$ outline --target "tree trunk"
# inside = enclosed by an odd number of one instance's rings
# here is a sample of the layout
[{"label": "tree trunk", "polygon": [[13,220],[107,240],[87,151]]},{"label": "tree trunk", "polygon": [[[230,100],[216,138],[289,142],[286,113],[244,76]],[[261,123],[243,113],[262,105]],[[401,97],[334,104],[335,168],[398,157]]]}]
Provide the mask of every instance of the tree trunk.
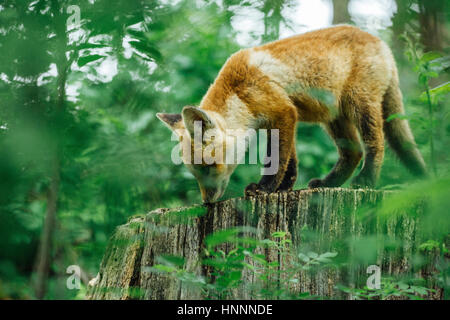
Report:
[{"label": "tree trunk", "polygon": [[393,33],[392,44],[393,51],[395,55],[397,60],[401,59],[404,60],[406,59],[404,52],[405,50],[404,41],[402,41],[400,37],[405,33],[408,22],[412,19],[408,11],[410,4],[410,0],[396,0],[397,10],[395,14],[392,19],[392,29]]},{"label": "tree trunk", "polygon": [[47,203],[46,214],[40,243],[38,253],[36,259],[36,279],[34,287],[35,293],[37,299],[43,299],[46,293],[48,277],[53,259],[52,253],[54,245],[54,236],[57,219],[58,202],[61,173],[61,146],[60,144],[62,123],[66,100],[66,90],[67,74],[69,66],[66,56],[67,46],[66,24],[60,4],[56,0],[52,0],[50,8],[55,16],[55,31],[58,41],[58,46],[56,52],[57,78],[57,102],[54,107],[53,111],[54,115],[48,120],[48,126],[52,127],[53,138],[52,145],[49,151],[52,156],[52,160],[50,182],[47,197]]},{"label": "tree trunk", "polygon": [[53,165],[53,172],[47,195],[47,203],[46,214],[37,256],[36,269],[36,273],[35,294],[37,299],[43,299],[47,290],[47,280],[52,258],[53,240],[56,218],[59,184],[60,177],[59,170],[59,164],[55,158],[55,162]]},{"label": "tree trunk", "polygon": [[333,0],[333,22],[334,26],[336,24],[349,23],[351,22],[351,18],[348,9],[349,0]]},{"label": "tree trunk", "polygon": [[[87,299],[203,299],[201,292],[166,274],[156,273],[150,268],[159,262],[158,257],[163,255],[180,256],[185,259],[184,268],[199,275],[209,275],[211,270],[199,264],[204,253],[206,236],[214,232],[238,226],[251,226],[258,230],[258,239],[269,239],[274,231],[285,231],[295,247],[310,246],[310,251],[319,252],[334,251],[351,257],[359,244],[364,243],[364,239],[378,239],[382,244],[377,250],[373,261],[357,264],[344,268],[328,268],[315,273],[299,271],[298,282],[290,284],[290,290],[297,293],[304,292],[330,298],[351,298],[335,287],[342,282],[349,287],[363,287],[368,279],[367,265],[375,264],[381,267],[382,278],[408,272],[423,276],[423,272],[412,267],[412,257],[420,242],[417,219],[407,215],[408,209],[385,220],[377,216],[363,220],[359,208],[363,207],[373,211],[389,192],[383,191],[332,188],[330,189],[300,190],[284,193],[276,193],[254,197],[230,199],[207,206],[196,206],[178,209],[160,209],[150,212],[143,218],[133,218],[128,224],[118,227],[108,246],[96,278],[92,281],[87,294]],[[233,290],[232,298],[249,299],[255,297],[250,286],[258,280],[249,270],[243,273],[243,286]],[[279,271],[286,269],[276,250],[264,249],[262,253],[268,261],[279,261]],[[315,232],[314,242],[308,244],[302,233],[306,226],[310,232]],[[401,245],[394,250],[385,251],[385,241],[401,241]],[[231,245],[223,244],[219,246],[227,253],[232,249]],[[438,291],[433,298],[440,298],[442,293]],[[286,276],[281,271],[278,277]],[[281,279],[272,279],[276,282]]]},{"label": "tree trunk", "polygon": [[446,1],[438,0],[418,0],[419,8],[419,15],[420,25],[421,39],[426,51],[442,51],[444,43],[445,31],[445,25]]},{"label": "tree trunk", "polygon": [[277,40],[279,39],[280,31],[281,24],[283,20],[283,18],[281,13],[284,6],[289,2],[285,0],[276,0],[274,1],[264,1],[261,11],[264,13],[264,33],[262,39],[263,42],[267,42]]}]

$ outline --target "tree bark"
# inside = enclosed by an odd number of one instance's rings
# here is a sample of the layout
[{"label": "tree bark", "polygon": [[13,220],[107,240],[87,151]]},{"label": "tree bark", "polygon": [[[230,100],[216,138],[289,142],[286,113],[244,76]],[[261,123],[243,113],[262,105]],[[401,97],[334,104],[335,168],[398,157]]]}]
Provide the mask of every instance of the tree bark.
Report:
[{"label": "tree bark", "polygon": [[[360,207],[372,210],[385,198],[388,192],[383,191],[331,188],[329,189],[301,190],[283,193],[275,193],[254,197],[230,199],[207,206],[194,206],[189,208],[171,209],[160,209],[150,212],[143,218],[132,219],[128,224],[118,227],[110,241],[96,278],[92,281],[87,294],[87,299],[203,299],[202,293],[168,275],[154,272],[149,268],[158,263],[158,257],[162,255],[180,256],[185,258],[185,269],[200,275],[209,275],[209,270],[198,263],[202,258],[205,245],[205,237],[214,232],[238,226],[251,226],[259,231],[258,238],[263,239],[271,238],[272,233],[276,231],[285,231],[295,247],[306,246],[302,233],[305,227],[315,232],[315,239],[310,250],[316,252],[336,251],[351,256],[356,249],[352,246],[343,244],[368,236],[374,237],[383,243],[385,237],[402,243],[400,247],[388,252],[381,245],[373,264],[381,267],[383,277],[407,273],[422,275],[422,271],[413,269],[411,260],[421,240],[418,231],[418,218],[405,214],[410,209],[384,220],[376,216],[368,221],[360,218]],[[366,283],[368,263],[345,268],[330,268],[314,273],[299,271],[297,283],[293,283],[289,289],[296,293],[304,292],[330,298],[352,298],[336,288],[337,284],[344,283],[351,287]],[[250,286],[257,280],[250,271],[243,273],[244,286],[233,290],[232,299],[250,299],[255,297]],[[281,261],[276,250],[266,249],[262,251],[267,261]],[[224,244],[219,247],[226,252],[232,249],[230,245]],[[433,298],[440,298],[442,293],[438,291]],[[285,267],[281,262],[278,270],[283,271]],[[336,247],[336,243],[340,243],[340,247]]]},{"label": "tree bark", "polygon": [[444,43],[445,31],[445,16],[447,3],[446,1],[436,0],[418,0],[419,8],[419,15],[421,38],[425,51],[442,51]]}]

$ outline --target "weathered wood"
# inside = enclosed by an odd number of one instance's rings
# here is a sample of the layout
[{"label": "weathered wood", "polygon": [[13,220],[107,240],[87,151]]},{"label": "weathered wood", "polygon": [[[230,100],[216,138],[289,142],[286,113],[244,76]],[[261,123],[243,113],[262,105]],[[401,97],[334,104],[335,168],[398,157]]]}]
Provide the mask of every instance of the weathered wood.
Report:
[{"label": "weathered wood", "polygon": [[[304,245],[300,231],[306,226],[317,234],[317,241],[312,244],[315,252],[333,251],[336,240],[344,241],[346,253],[351,257],[353,251],[358,250],[358,238],[365,235],[374,235],[378,244],[384,241],[401,241],[401,247],[388,253],[381,244],[375,261],[382,269],[383,276],[394,275],[407,272],[419,274],[421,270],[412,270],[411,263],[412,256],[420,242],[418,230],[418,218],[399,213],[386,220],[374,214],[371,219],[361,219],[358,209],[364,206],[374,208],[389,192],[383,191],[334,188],[331,189],[299,190],[290,192],[269,194],[256,197],[230,199],[207,206],[195,206],[188,208],[170,209],[160,209],[150,212],[143,218],[135,218],[125,225],[118,227],[110,242],[100,267],[99,274],[88,291],[88,299],[202,299],[201,293],[197,290],[193,290],[174,278],[164,274],[152,272],[150,268],[157,263],[158,256],[163,255],[181,256],[185,258],[185,268],[198,274],[204,274],[209,271],[199,265],[203,251],[205,237],[213,232],[237,226],[249,226],[257,228],[261,239],[269,238],[274,231],[287,231],[295,247]],[[297,292],[309,292],[315,295],[332,298],[349,298],[343,292],[336,289],[335,285],[344,281],[348,286],[368,278],[366,273],[367,263],[361,263],[359,267],[333,268],[313,274],[301,271],[298,283],[293,283],[291,289]],[[244,299],[252,298],[252,290],[243,288],[234,290],[233,297]],[[277,251],[265,249],[264,253],[269,261],[278,261]],[[253,284],[254,276],[247,271],[244,275],[244,283]],[[225,251],[229,250],[226,244],[222,246]],[[417,204],[414,210],[421,210]],[[440,298],[440,292],[433,297]]]}]

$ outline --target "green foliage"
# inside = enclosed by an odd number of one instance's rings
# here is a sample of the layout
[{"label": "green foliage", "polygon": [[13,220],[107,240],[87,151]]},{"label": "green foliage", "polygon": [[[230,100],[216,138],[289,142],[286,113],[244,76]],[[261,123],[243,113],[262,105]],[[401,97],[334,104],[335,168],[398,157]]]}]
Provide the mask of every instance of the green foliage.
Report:
[{"label": "green foliage", "polygon": [[[291,246],[292,243],[285,232],[274,232],[271,239],[256,240],[257,230],[246,227],[238,227],[215,232],[205,239],[206,248],[201,263],[202,268],[207,267],[207,276],[200,276],[195,273],[186,269],[184,259],[179,257],[172,257],[160,256],[157,260],[158,264],[152,266],[151,271],[170,275],[187,285],[192,286],[198,290],[200,294],[209,299],[223,299],[232,298],[234,290],[245,290],[254,299],[295,299],[316,298],[307,293],[295,293],[291,286],[299,281],[300,272],[307,272],[327,266],[338,253],[332,252],[327,252],[320,254],[313,252],[301,253]],[[268,250],[272,255],[281,257],[280,261],[270,261],[263,252]],[[246,282],[245,278],[251,276],[255,279],[250,287]],[[286,267],[281,272],[280,264]]]},{"label": "green foliage", "polygon": [[421,118],[422,124],[428,132],[428,136],[430,149],[430,164],[435,175],[437,175],[437,167],[435,151],[435,129],[436,125],[435,114],[438,107],[438,103],[449,91],[446,83],[433,89],[430,88],[430,79],[439,77],[440,73],[448,69],[450,65],[450,56],[444,56],[438,52],[427,52],[423,53],[416,45],[416,41],[412,40],[410,36],[404,34],[403,38],[407,44],[407,49],[406,54],[414,66],[414,70],[418,75],[418,81],[421,87],[425,90],[420,96],[421,101],[428,107],[428,118],[426,122],[424,118]]},{"label": "green foliage", "polygon": [[434,293],[436,291],[419,285],[414,285],[414,279],[409,281],[403,280],[397,281],[390,278],[383,278],[380,285],[380,289],[371,289],[365,286],[364,288],[360,289],[351,288],[340,285],[336,286],[340,290],[351,295],[353,299],[362,300],[391,300],[401,298],[405,298],[413,300],[422,300],[430,294]]}]

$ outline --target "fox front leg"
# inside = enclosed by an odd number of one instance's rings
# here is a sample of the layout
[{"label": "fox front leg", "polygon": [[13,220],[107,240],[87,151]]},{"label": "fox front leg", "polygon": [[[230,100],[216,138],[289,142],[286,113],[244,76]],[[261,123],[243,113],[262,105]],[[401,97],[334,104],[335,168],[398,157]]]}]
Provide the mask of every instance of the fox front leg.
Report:
[{"label": "fox front leg", "polygon": [[281,183],[278,187],[277,191],[287,191],[291,190],[294,186],[297,179],[297,157],[296,155],[295,142],[291,152],[290,159],[288,163],[287,169],[285,173],[284,177]]},{"label": "fox front leg", "polygon": [[[295,110],[289,109],[294,112],[287,112],[278,118],[278,121],[272,125],[272,129],[278,129],[278,139],[274,139],[273,135],[277,133],[276,131],[269,130],[268,134],[267,149],[267,157],[265,162],[263,175],[258,183],[252,183],[247,186],[244,193],[249,196],[253,196],[259,193],[269,193],[277,191],[282,183],[288,168],[288,164],[292,157],[292,151],[294,148],[294,141],[296,118]],[[278,161],[278,166],[274,166],[274,162]],[[266,161],[269,157],[270,162]]]}]

